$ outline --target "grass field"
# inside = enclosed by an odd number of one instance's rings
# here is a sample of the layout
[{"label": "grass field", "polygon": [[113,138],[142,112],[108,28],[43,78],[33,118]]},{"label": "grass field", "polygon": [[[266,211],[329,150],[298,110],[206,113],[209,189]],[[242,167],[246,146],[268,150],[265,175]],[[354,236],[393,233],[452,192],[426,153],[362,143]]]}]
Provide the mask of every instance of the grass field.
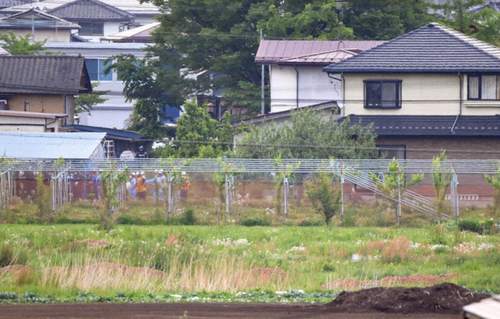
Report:
[{"label": "grass field", "polygon": [[282,291],[324,292],[384,285],[389,286],[401,283],[412,286],[446,280],[477,290],[500,293],[500,235],[481,235],[471,232],[460,232],[452,222],[423,228],[384,228],[366,227],[346,228],[321,226],[313,227],[282,226],[278,227],[208,226],[119,226],[109,232],[99,231],[95,225],[16,225],[4,224],[0,226],[0,267],[7,267],[0,271],[0,292],[59,298],[72,298],[76,296],[131,296],[143,294],[149,296],[173,296],[226,294],[235,295]]}]

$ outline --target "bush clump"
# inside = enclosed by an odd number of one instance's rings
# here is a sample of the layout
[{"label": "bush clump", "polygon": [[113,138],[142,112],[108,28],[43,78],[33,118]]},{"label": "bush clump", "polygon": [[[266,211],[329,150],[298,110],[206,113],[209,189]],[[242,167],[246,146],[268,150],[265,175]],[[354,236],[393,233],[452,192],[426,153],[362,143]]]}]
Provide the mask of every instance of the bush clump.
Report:
[{"label": "bush clump", "polygon": [[182,224],[185,225],[196,225],[197,223],[197,221],[194,210],[192,208],[188,208],[184,210],[182,220]]},{"label": "bush clump", "polygon": [[460,231],[468,231],[475,232],[479,234],[487,233],[491,233],[494,228],[495,224],[494,221],[490,220],[484,221],[485,222],[480,222],[479,220],[472,218],[463,218],[465,219],[461,219],[458,223],[458,227]]},{"label": "bush clump", "polygon": [[264,218],[249,218],[251,219],[242,220],[241,223],[242,226],[252,227],[253,226],[270,226],[271,224],[271,223],[268,219]]}]

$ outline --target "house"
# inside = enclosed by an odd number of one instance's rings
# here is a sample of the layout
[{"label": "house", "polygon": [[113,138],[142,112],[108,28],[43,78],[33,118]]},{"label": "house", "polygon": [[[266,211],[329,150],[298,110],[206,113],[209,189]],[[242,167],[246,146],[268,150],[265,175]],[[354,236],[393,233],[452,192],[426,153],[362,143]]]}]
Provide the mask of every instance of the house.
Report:
[{"label": "house", "polygon": [[413,159],[431,158],[439,153],[442,149],[446,150],[449,158],[461,159],[480,158],[497,158],[500,152],[500,48],[488,44],[436,23],[431,23],[409,33],[335,64],[330,65],[323,70],[330,75],[341,79],[341,102],[343,119],[350,117],[352,123],[372,124],[378,137],[377,142],[389,158],[393,157]]},{"label": "house", "polygon": [[286,41],[264,40],[260,43],[254,62],[259,65],[267,65],[269,69],[271,101],[271,113],[285,111],[291,109],[338,100],[340,92],[340,82],[335,78],[326,77],[322,71],[323,67],[336,63],[346,58],[351,57],[363,51],[379,45],[384,41]]},{"label": "house", "polygon": [[[73,22],[82,26],[81,32],[84,34],[77,35],[78,32],[74,32],[74,36],[75,40],[84,41],[99,41],[100,36],[106,36],[135,27],[155,22],[154,16],[160,13],[159,9],[154,4],[148,3],[141,3],[137,0],[47,0],[34,4],[30,1],[14,0],[10,0],[0,12],[0,15],[6,16],[15,14],[29,10],[34,7],[38,10]],[[9,3],[13,4],[7,7]]]},{"label": "house", "polygon": [[98,42],[102,36],[116,33],[134,24],[134,18],[132,14],[97,0],[76,0],[46,11],[47,13],[79,25],[78,36],[87,41]]},{"label": "house", "polygon": [[96,91],[107,92],[102,96],[106,101],[93,107],[91,113],[82,113],[78,115],[78,124],[101,127],[122,129],[126,127],[125,122],[133,111],[133,101],[127,101],[123,93],[124,85],[115,71],[107,74],[104,71],[107,65],[105,60],[115,55],[124,54],[130,54],[142,59],[146,53],[143,49],[147,46],[143,43],[120,43],[98,42],[46,42],[45,47],[52,52],[60,52],[69,56],[81,56],[85,57],[85,62],[91,82],[99,84],[93,89]]},{"label": "house", "polygon": [[80,26],[60,18],[43,12],[35,8],[31,8],[23,12],[17,13],[0,19],[0,33],[6,33],[11,30],[14,35],[23,37],[27,34],[32,34],[34,41],[58,41],[67,42],[71,41],[72,32],[77,32]]},{"label": "house", "polygon": [[[81,93],[90,93],[92,89],[83,57],[59,56],[0,56],[0,102],[0,110],[7,111],[18,111],[11,114],[19,117],[19,112],[51,113],[52,119],[56,119],[62,124],[72,124],[74,116],[74,96]],[[51,130],[57,128],[51,127],[46,127]],[[64,117],[59,116],[64,113]]]}]

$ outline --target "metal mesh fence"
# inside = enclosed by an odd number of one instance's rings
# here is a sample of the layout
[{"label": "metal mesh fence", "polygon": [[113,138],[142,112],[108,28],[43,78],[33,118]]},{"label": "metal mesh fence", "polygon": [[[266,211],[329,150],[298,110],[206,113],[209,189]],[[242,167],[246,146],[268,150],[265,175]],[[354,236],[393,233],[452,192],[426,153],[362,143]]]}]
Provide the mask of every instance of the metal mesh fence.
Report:
[{"label": "metal mesh fence", "polygon": [[[355,204],[370,206],[385,202],[396,210],[398,220],[407,211],[421,214],[431,218],[441,218],[448,219],[458,217],[461,209],[488,208],[494,209],[494,187],[485,181],[484,175],[496,176],[499,172],[500,165],[498,160],[449,160],[433,166],[432,160],[400,160],[398,170],[389,170],[392,160],[333,160],[285,159],[277,161],[272,159],[148,159],[125,161],[110,161],[14,160],[4,159],[0,166],[0,209],[7,210],[14,200],[21,203],[34,202],[39,185],[35,179],[40,175],[44,185],[50,189],[52,212],[72,203],[101,200],[102,194],[100,175],[105,172],[135,174],[130,179],[120,185],[116,200],[125,205],[133,202],[143,206],[151,205],[163,207],[169,217],[187,206],[198,205],[228,218],[235,214],[244,214],[246,208],[262,209],[280,215],[285,220],[290,207],[308,207],[312,206],[306,195],[306,185],[311,184],[311,174],[326,173],[335,176],[335,183],[341,190],[342,199],[341,216],[346,205]],[[437,206],[433,174],[441,174],[449,179],[444,198],[446,210]],[[136,186],[138,176],[144,176],[146,183],[146,198],[138,197]],[[423,180],[415,186],[407,187],[412,174],[424,174]]]}]

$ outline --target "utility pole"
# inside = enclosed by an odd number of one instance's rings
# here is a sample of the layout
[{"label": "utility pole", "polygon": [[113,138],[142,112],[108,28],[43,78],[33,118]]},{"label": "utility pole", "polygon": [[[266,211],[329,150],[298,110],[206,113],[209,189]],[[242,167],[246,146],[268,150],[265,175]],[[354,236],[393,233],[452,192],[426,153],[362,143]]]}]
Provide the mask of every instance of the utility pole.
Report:
[{"label": "utility pole", "polygon": [[[265,68],[264,63],[261,67],[261,114],[265,114],[265,93],[264,89],[265,81],[264,77],[265,75]],[[262,42],[263,38],[263,31],[264,30],[260,29],[260,43]]]}]

